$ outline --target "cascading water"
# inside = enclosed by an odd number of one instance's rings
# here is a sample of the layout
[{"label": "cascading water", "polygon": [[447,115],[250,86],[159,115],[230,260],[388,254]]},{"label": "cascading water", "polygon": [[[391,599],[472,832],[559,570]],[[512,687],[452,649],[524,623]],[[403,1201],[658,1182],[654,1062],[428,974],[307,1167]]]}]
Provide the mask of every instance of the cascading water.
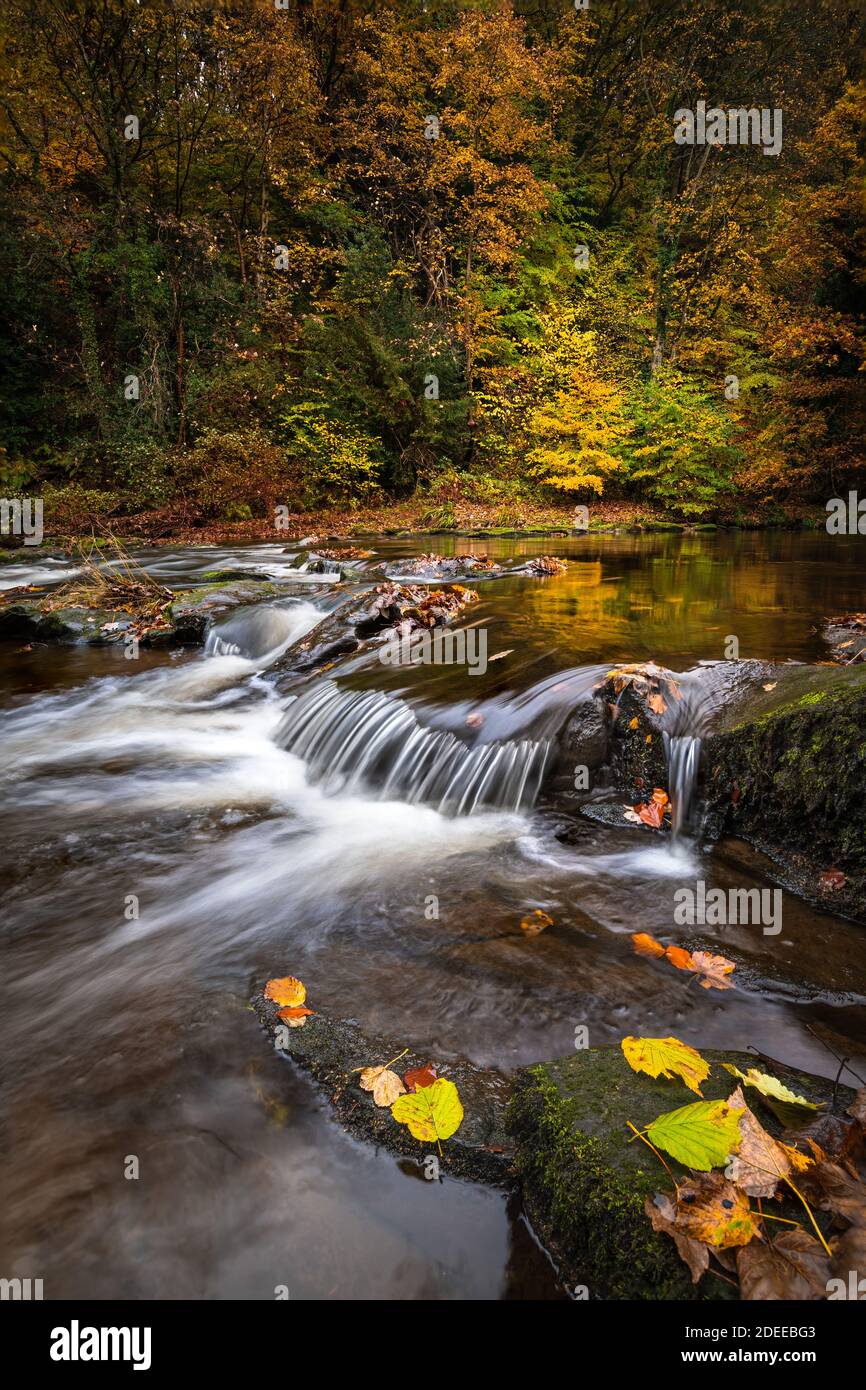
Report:
[{"label": "cascading water", "polygon": [[434,805],[441,811],[461,815],[483,807],[514,810],[530,807],[536,799],[550,754],[551,743],[526,739],[467,746],[449,732],[421,728],[411,710],[398,700],[378,692],[357,693],[341,691],[333,682],[324,682],[298,698],[289,708],[275,735],[276,743],[304,760],[315,779],[339,788],[377,787],[380,797]]},{"label": "cascading water", "polygon": [[668,771],[669,791],[672,805],[672,833],[674,838],[679,837],[688,823],[689,813],[697,782],[700,761],[701,739],[693,735],[670,735],[664,734]]}]

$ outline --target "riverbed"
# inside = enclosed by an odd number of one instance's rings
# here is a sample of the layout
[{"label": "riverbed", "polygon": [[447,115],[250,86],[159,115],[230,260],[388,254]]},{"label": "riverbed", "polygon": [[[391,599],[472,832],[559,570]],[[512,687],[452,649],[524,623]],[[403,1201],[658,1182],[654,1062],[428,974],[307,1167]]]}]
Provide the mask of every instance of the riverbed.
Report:
[{"label": "riverbed", "polygon": [[[312,1006],[397,1038],[441,1062],[460,1055],[504,1072],[570,1051],[581,1029],[595,1046],[630,1035],[677,1036],[698,1047],[755,1048],[789,1065],[833,1077],[837,1052],[866,1063],[866,929],[784,893],[783,931],[774,937],[737,926],[716,934],[715,949],[734,948],[743,962],[735,989],[717,992],[635,955],[631,933],[671,936],[676,885],[775,887],[774,866],[744,844],[666,837],[577,815],[563,783],[551,789],[562,723],[614,663],[656,661],[688,682],[731,654],[778,663],[827,661],[819,626],[826,615],[863,607],[863,538],[766,531],[473,540],[450,537],[363,538],[372,553],[343,583],[297,568],[297,546],[151,547],[134,557],[173,589],[223,568],[254,571],[286,584],[280,598],[218,618],[203,650],[147,650],[126,661],[122,646],[4,644],[0,649],[4,1002],[0,1015],[5,1123],[0,1274],[44,1279],[45,1297],[270,1298],[283,1285],[294,1299],[558,1298],[556,1278],[513,1196],[449,1178],[427,1183],[420,1168],[343,1135],[314,1084],[268,1046],[248,999],[270,976],[299,975]],[[482,675],[458,665],[387,666],[369,652],[339,656],[327,671],[292,672],[291,651],[343,597],[431,549],[446,556],[482,552],[509,570],[540,554],[565,558],[565,574],[478,576],[470,621],[487,633],[489,664]],[[306,745],[287,733],[301,700],[325,702]],[[55,585],[74,565],[33,558],[24,583]],[[520,919],[540,908],[556,925],[535,938],[519,930]],[[443,759],[467,748],[477,763],[435,781]]]}]

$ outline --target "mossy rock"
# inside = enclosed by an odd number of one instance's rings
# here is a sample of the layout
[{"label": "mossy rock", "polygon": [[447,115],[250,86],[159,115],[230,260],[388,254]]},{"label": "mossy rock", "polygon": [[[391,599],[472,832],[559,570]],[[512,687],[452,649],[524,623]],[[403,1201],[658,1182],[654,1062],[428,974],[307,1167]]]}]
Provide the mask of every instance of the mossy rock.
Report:
[{"label": "mossy rock", "polygon": [[[537,1234],[554,1258],[567,1287],[586,1286],[590,1299],[661,1300],[725,1299],[738,1296],[730,1283],[708,1271],[696,1287],[669,1237],[653,1231],[643,1206],[647,1197],[672,1188],[671,1180],[651,1150],[628,1129],[628,1121],[640,1130],[659,1115],[698,1099],[683,1084],[632,1072],[619,1047],[599,1047],[527,1069],[516,1079],[505,1121],[515,1145],[514,1167],[523,1185],[524,1203]],[[830,1105],[832,1083],[763,1062],[753,1053],[701,1051],[713,1070],[702,1088],[704,1100],[727,1098],[737,1083],[719,1064],[729,1061],[743,1070],[757,1065],[776,1074],[802,1096]],[[853,1099],[852,1091],[840,1086],[835,1106],[841,1112]],[[778,1123],[761,1107],[760,1122],[773,1134],[781,1132]],[[678,1177],[688,1171],[666,1156],[671,1171]],[[751,1092],[747,1098],[759,1110]]]},{"label": "mossy rock", "polygon": [[[781,860],[795,875],[801,892],[831,909],[866,918],[866,669],[861,667],[838,671],[816,668],[827,677],[826,685],[789,692],[784,703],[766,712],[757,712],[711,739],[706,749],[707,785],[710,803],[725,832],[738,834]],[[833,866],[847,877],[847,883],[830,893],[819,891],[820,874]]]}]

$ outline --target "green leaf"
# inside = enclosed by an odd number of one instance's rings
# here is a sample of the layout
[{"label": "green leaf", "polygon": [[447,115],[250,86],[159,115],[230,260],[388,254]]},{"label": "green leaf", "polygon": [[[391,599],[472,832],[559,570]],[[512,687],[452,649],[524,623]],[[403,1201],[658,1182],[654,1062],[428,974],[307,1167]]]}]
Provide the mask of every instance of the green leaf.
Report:
[{"label": "green leaf", "polygon": [[708,1171],[715,1167],[726,1164],[731,1154],[736,1152],[741,1141],[738,1119],[741,1111],[731,1110],[725,1100],[696,1102],[660,1115],[647,1127],[646,1134],[652,1143],[686,1166],[699,1171]]},{"label": "green leaf", "polygon": [[391,1107],[392,1117],[400,1123],[407,1125],[413,1136],[423,1142],[433,1142],[447,1139],[455,1133],[462,1121],[464,1113],[455,1083],[440,1077],[431,1085],[399,1097]]}]

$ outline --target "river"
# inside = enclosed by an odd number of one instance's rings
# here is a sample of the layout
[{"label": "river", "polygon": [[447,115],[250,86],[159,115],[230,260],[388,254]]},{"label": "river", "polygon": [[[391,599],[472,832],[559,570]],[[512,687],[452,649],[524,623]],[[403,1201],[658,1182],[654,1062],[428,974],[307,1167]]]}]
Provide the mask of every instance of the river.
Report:
[{"label": "river", "polygon": [[[512,1196],[455,1180],[427,1183],[417,1168],[342,1134],[315,1085],[267,1045],[248,999],[270,976],[299,975],[312,1005],[446,1060],[458,1054],[505,1071],[570,1051],[580,1025],[594,1045],[672,1033],[697,1046],[755,1047],[791,1065],[833,1076],[838,1065],[820,1039],[862,1061],[866,1052],[866,930],[784,894],[784,931],[776,938],[730,927],[726,938],[750,959],[741,984],[725,993],[703,989],[634,955],[631,932],[671,933],[673,886],[699,877],[716,886],[772,886],[772,866],[745,845],[667,839],[569,814],[568,791],[550,789],[557,734],[572,705],[616,662],[654,660],[694,682],[736,636],[740,656],[811,663],[828,659],[818,628],[824,615],[862,607],[864,564],[860,539],[768,531],[475,540],[438,536],[363,540],[391,572],[420,551],[485,553],[507,565],[544,553],[569,560],[563,576],[479,578],[471,621],[487,630],[489,656],[507,652],[478,676],[459,666],[388,667],[369,653],[341,657],[327,673],[291,674],[291,649],[340,599],[347,587],[297,569],[293,546],[153,547],[135,557],[172,588],[221,567],[257,570],[287,582],[285,597],[219,619],[204,650],[147,651],[127,662],[121,645],[0,647],[3,920],[2,1093],[5,1127],[0,1274],[44,1279],[46,1298],[269,1298],[284,1284],[293,1298],[557,1298],[556,1280]],[[34,561],[0,569],[0,580],[54,585],[72,565]],[[518,930],[521,916],[540,907],[557,926],[531,940]]]}]

